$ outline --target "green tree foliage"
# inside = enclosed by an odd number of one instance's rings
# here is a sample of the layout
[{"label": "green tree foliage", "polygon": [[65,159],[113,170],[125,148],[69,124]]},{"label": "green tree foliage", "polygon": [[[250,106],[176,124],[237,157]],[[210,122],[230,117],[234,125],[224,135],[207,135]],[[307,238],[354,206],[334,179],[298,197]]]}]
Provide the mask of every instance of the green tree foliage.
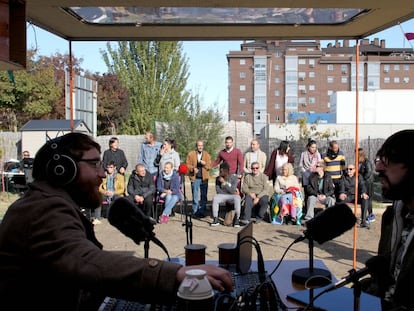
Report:
[{"label": "green tree foliage", "polygon": [[98,102],[97,113],[98,135],[117,135],[122,121],[128,118],[129,112],[129,102],[127,89],[121,86],[118,76],[110,73],[104,74],[102,76],[95,74],[93,78],[98,82]]},{"label": "green tree foliage", "polygon": [[329,138],[338,136],[338,130],[336,129],[327,129],[324,131],[319,131],[317,127],[317,122],[310,124],[307,123],[307,119],[306,117],[302,117],[297,120],[297,123],[299,127],[299,139],[304,142],[307,143],[309,139],[319,140],[323,140]]},{"label": "green tree foliage", "polygon": [[[38,56],[34,50],[27,51],[27,69],[10,72],[6,71],[0,71],[0,129],[10,131],[17,131],[24,124],[31,119],[64,118],[64,70],[67,66],[68,62],[68,56],[57,53],[50,57],[42,56]],[[76,72],[79,72],[79,63],[82,61],[73,58],[73,64]]]},{"label": "green tree foliage", "polygon": [[186,59],[182,55],[182,44],[176,41],[172,42],[139,41],[129,42],[118,42],[117,48],[113,48],[108,42],[107,52],[102,52],[104,60],[109,70],[118,75],[122,84],[128,91],[130,105],[128,118],[121,122],[121,134],[140,134],[153,127],[154,120],[163,121],[171,120],[174,113],[178,108],[184,106],[188,103],[190,95],[185,89],[188,76],[188,67]]},{"label": "green tree foliage", "polygon": [[194,149],[196,141],[200,139],[204,141],[204,148],[213,158],[216,155],[222,143],[222,137],[223,125],[220,113],[217,109],[212,109],[202,110],[199,96],[197,95],[191,98],[193,99],[183,107],[181,107],[173,116],[175,120],[168,122],[166,126],[163,126],[163,134],[164,138],[168,137],[175,140],[177,144],[177,151],[180,155],[180,158],[184,161],[189,151]]}]

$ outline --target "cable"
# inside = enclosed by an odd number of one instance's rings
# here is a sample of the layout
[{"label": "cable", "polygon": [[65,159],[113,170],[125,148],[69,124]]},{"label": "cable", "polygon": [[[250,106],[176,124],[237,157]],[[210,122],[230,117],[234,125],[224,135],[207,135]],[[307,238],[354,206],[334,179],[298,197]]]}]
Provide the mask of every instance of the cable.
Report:
[{"label": "cable", "polygon": [[300,241],[301,241],[302,238],[305,239],[305,237],[300,237],[291,243],[286,249],[278,263],[274,269],[269,275],[269,277],[273,276],[273,275],[277,270],[281,264],[288,251],[292,246]]}]

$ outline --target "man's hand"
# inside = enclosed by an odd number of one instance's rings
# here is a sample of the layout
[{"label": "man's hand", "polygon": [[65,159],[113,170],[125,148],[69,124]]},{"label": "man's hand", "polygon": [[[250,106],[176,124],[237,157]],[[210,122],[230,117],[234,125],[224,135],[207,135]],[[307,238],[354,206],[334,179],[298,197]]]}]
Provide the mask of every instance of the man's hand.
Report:
[{"label": "man's hand", "polygon": [[195,167],[193,170],[194,174],[196,175],[199,171],[199,169]]},{"label": "man's hand", "polygon": [[178,270],[176,275],[176,279],[180,284],[185,277],[185,271],[193,269],[200,269],[206,271],[207,277],[213,288],[214,288],[220,291],[228,290],[231,291],[234,289],[234,283],[232,278],[230,272],[222,268],[220,268],[214,265],[196,265],[190,266],[182,267]]},{"label": "man's hand", "polygon": [[365,200],[369,199],[369,197],[366,193],[362,193],[361,198],[365,199]]}]

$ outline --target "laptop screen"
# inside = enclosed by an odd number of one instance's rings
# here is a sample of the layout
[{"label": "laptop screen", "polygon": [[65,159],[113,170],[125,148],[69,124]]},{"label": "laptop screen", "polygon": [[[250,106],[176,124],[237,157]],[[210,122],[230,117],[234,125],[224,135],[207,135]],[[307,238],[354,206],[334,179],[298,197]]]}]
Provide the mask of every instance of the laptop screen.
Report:
[{"label": "laptop screen", "polygon": [[243,227],[237,234],[237,249],[238,251],[237,270],[240,273],[245,273],[249,272],[251,266],[252,258],[252,251],[253,223],[249,221],[249,224]]}]

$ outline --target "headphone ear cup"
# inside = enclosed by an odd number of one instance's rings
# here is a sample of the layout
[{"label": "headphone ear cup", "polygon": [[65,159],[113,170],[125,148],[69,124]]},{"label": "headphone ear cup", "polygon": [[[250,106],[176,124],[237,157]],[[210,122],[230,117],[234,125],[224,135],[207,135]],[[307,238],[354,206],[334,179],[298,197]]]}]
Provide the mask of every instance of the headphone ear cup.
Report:
[{"label": "headphone ear cup", "polygon": [[76,178],[77,174],[77,166],[74,160],[70,157],[66,155],[52,154],[52,159],[48,161],[46,169],[47,174],[49,181],[57,184],[62,186],[70,184]]}]

